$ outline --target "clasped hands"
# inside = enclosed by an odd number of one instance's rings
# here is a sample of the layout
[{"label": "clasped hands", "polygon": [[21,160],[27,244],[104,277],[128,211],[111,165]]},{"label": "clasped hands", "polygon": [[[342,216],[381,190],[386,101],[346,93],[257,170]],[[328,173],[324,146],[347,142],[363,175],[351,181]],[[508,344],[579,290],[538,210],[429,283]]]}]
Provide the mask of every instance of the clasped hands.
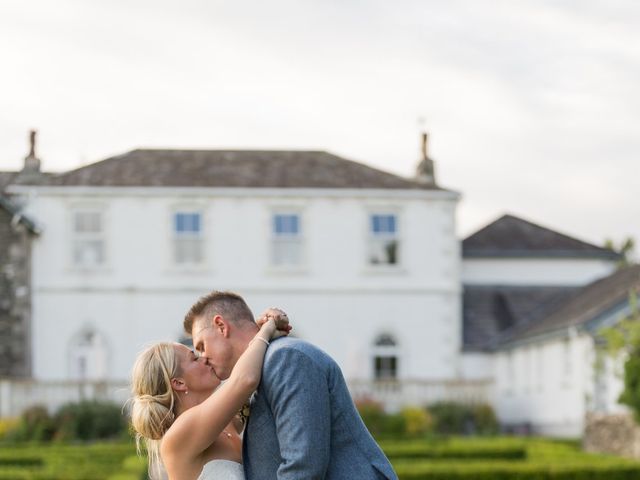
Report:
[{"label": "clasped hands", "polygon": [[292,329],[287,314],[279,308],[272,307],[265,310],[256,320],[256,324],[260,328],[269,321],[273,319],[275,326],[275,331],[270,338],[277,338],[288,335]]}]

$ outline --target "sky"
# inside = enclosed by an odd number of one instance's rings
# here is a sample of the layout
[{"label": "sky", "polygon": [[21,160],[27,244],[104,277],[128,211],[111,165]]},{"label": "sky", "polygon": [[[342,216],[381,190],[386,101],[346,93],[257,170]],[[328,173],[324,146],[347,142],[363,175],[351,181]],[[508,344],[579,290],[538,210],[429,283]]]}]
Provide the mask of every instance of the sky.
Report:
[{"label": "sky", "polygon": [[139,147],[238,149],[321,149],[403,176],[412,176],[419,159],[419,132],[429,131],[429,156],[435,160],[438,184],[463,194],[458,211],[458,233],[462,238],[507,212],[600,245],[607,237],[619,242],[630,235],[640,242],[640,169],[637,164],[640,151],[640,4],[635,0],[484,0],[393,0],[282,0],[258,1],[180,0],[1,0],[0,17],[0,170],[18,170],[27,151],[27,131],[38,129],[38,154],[46,171],[67,170]]}]

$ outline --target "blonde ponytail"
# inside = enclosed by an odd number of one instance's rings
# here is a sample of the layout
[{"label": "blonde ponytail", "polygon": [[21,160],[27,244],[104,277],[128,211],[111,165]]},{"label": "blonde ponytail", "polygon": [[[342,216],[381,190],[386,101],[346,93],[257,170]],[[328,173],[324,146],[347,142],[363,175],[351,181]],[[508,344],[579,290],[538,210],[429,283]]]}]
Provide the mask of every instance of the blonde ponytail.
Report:
[{"label": "blonde ponytail", "polygon": [[132,375],[131,423],[136,433],[136,442],[139,454],[143,448],[147,451],[149,462],[149,470],[151,478],[160,478],[162,474],[162,464],[160,456],[160,441],[175,419],[176,396],[171,386],[171,379],[179,375],[179,366],[174,344],[163,342],[149,347],[138,356],[134,365]]}]

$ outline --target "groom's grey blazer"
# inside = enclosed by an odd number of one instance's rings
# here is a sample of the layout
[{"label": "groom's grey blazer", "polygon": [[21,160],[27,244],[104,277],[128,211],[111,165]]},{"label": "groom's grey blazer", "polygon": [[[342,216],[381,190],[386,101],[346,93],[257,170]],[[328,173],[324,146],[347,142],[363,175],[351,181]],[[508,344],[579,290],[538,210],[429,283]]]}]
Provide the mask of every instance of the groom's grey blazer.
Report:
[{"label": "groom's grey blazer", "polygon": [[300,340],[286,337],[274,340],[267,350],[262,373],[262,380],[252,403],[248,424],[244,435],[243,460],[247,480],[296,479],[398,479],[392,467],[364,425],[352,401],[342,374],[335,361],[315,346]]}]

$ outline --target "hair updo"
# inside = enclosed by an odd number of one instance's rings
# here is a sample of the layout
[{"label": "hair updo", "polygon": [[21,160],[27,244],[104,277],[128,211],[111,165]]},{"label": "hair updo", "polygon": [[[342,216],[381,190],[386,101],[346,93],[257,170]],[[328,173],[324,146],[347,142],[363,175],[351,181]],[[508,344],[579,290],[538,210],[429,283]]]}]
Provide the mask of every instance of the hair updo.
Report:
[{"label": "hair updo", "polygon": [[171,379],[179,375],[179,364],[173,343],[163,342],[149,347],[138,356],[133,368],[131,382],[132,393],[131,406],[131,422],[136,434],[136,440],[139,452],[143,440],[149,456],[150,470],[159,474],[160,460],[159,453],[160,441],[165,433],[172,424],[175,418],[176,396],[171,386]]}]

